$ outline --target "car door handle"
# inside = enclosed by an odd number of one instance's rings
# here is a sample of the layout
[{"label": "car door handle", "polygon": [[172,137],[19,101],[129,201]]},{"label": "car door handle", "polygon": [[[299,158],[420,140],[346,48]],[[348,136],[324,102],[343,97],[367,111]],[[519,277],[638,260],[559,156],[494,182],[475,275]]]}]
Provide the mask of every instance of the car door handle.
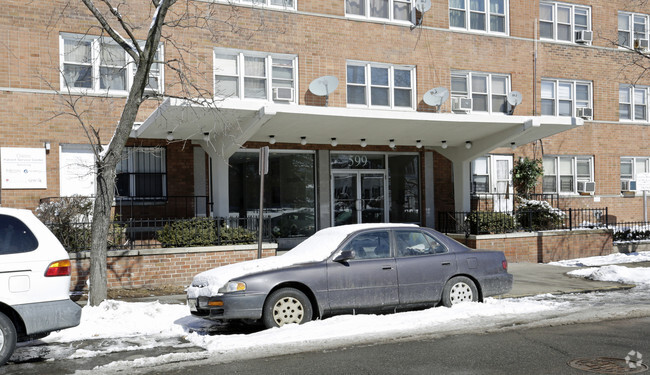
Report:
[{"label": "car door handle", "polygon": [[383,265],[382,270],[390,270],[394,267],[390,266],[384,266]]},{"label": "car door handle", "polygon": [[443,262],[442,264],[443,266],[447,266],[451,265],[451,262]]}]

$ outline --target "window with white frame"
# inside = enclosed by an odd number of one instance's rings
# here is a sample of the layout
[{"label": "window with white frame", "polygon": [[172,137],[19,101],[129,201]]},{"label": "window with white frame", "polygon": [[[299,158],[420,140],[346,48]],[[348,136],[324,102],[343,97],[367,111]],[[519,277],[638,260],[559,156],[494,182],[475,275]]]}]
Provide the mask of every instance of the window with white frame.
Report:
[{"label": "window with white frame", "polygon": [[292,10],[296,9],[296,0],[219,0],[220,2],[224,2],[230,4],[237,4],[257,6],[265,6],[271,8],[276,8]]},{"label": "window with white frame", "polygon": [[508,18],[509,0],[449,0],[449,18],[450,28],[462,29],[471,31],[508,34]]},{"label": "window with white frame", "polygon": [[472,161],[471,166],[471,193],[490,193],[490,165],[489,156],[482,156]]},{"label": "window with white frame", "polygon": [[645,14],[622,12],[618,12],[618,43],[620,47],[635,48],[635,40],[638,44],[642,40],[648,41],[648,32],[649,16]]},{"label": "window with white frame", "polygon": [[398,109],[413,109],[415,101],[415,68],[411,66],[402,66],[362,62],[347,62],[347,102],[349,106],[361,106],[377,108]]},{"label": "window with white frame", "polygon": [[127,147],[124,151],[122,160],[117,165],[117,175],[116,184],[117,196],[121,198],[162,198],[167,197],[166,149],[158,147]]},{"label": "window with white frame", "polygon": [[452,72],[451,77],[451,98],[458,97],[472,98],[472,111],[478,112],[499,113],[508,113],[507,95],[510,90],[510,79],[509,75],[473,72]]},{"label": "window with white frame", "polygon": [[[136,67],[131,58],[122,48],[109,39],[95,36],[68,34],[60,34],[61,88],[77,92],[91,92],[125,94],[131,86]],[[163,45],[157,50],[155,60],[150,70],[147,90],[162,93],[163,74],[162,63]]]},{"label": "window with white frame", "polygon": [[544,193],[559,193],[564,194],[577,193],[582,185],[581,183],[590,182],[594,182],[593,157],[589,156],[543,156],[543,167],[544,171],[542,188]]},{"label": "window with white frame", "polygon": [[296,55],[285,55],[223,49],[215,49],[214,56],[214,88],[216,97],[228,98],[272,100],[279,102],[297,102],[296,88],[297,60]]},{"label": "window with white frame", "polygon": [[551,79],[542,79],[541,84],[541,93],[542,115],[557,116],[576,116],[576,108],[593,108],[592,103],[591,83],[584,81],[574,81]]},{"label": "window with white frame", "polygon": [[575,42],[579,41],[577,38],[579,31],[591,31],[591,8],[587,6],[581,6],[572,4],[553,2],[540,2],[540,38],[568,42]]},{"label": "window with white frame", "polygon": [[631,182],[637,180],[637,175],[643,173],[650,173],[650,158],[646,157],[621,157],[620,165],[620,169],[621,191],[627,191],[636,190],[635,185]]},{"label": "window with white frame", "polygon": [[414,11],[413,11],[412,0],[345,0],[345,10],[346,16],[353,17],[401,22],[413,22]]},{"label": "window with white frame", "polygon": [[619,85],[619,119],[622,120],[637,121],[648,122],[648,92],[650,88],[645,86],[625,85]]}]

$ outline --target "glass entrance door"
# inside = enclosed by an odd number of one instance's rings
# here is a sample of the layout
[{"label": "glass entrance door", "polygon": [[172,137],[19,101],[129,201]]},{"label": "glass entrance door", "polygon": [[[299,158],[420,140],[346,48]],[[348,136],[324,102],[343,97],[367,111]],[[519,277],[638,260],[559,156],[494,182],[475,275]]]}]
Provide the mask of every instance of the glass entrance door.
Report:
[{"label": "glass entrance door", "polygon": [[386,222],[386,197],[385,193],[386,189],[386,180],[384,172],[372,171],[359,171],[355,172],[351,171],[333,172],[332,202],[333,206],[333,225],[337,226],[340,225],[362,223],[379,223]]}]

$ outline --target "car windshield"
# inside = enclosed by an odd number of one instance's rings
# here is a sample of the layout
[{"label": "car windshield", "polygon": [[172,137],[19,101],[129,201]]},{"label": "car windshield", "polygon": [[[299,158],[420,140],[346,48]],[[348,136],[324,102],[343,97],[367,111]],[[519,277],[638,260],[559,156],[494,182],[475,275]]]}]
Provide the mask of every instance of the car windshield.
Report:
[{"label": "car windshield", "polygon": [[347,236],[350,233],[350,229],[345,230],[335,227],[329,228],[317,232],[285,254],[281,257],[294,258],[296,262],[303,263],[321,261],[327,259],[338,246]]}]

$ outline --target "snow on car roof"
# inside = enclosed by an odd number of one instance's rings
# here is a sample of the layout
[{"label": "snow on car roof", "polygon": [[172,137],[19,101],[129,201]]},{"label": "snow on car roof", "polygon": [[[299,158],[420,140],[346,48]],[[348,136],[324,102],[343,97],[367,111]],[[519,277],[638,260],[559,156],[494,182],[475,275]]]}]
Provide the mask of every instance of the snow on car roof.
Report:
[{"label": "snow on car roof", "polygon": [[365,229],[403,227],[418,227],[413,224],[385,224],[355,224],[326,228],[317,232],[288,252],[282,255],[226,265],[202,272],[194,277],[192,284],[187,290],[188,298],[196,298],[200,296],[209,296],[218,294],[218,290],[228,282],[236,278],[255,273],[273,270],[300,264],[322,261],[328,258],[340,243],[351,233]]}]

